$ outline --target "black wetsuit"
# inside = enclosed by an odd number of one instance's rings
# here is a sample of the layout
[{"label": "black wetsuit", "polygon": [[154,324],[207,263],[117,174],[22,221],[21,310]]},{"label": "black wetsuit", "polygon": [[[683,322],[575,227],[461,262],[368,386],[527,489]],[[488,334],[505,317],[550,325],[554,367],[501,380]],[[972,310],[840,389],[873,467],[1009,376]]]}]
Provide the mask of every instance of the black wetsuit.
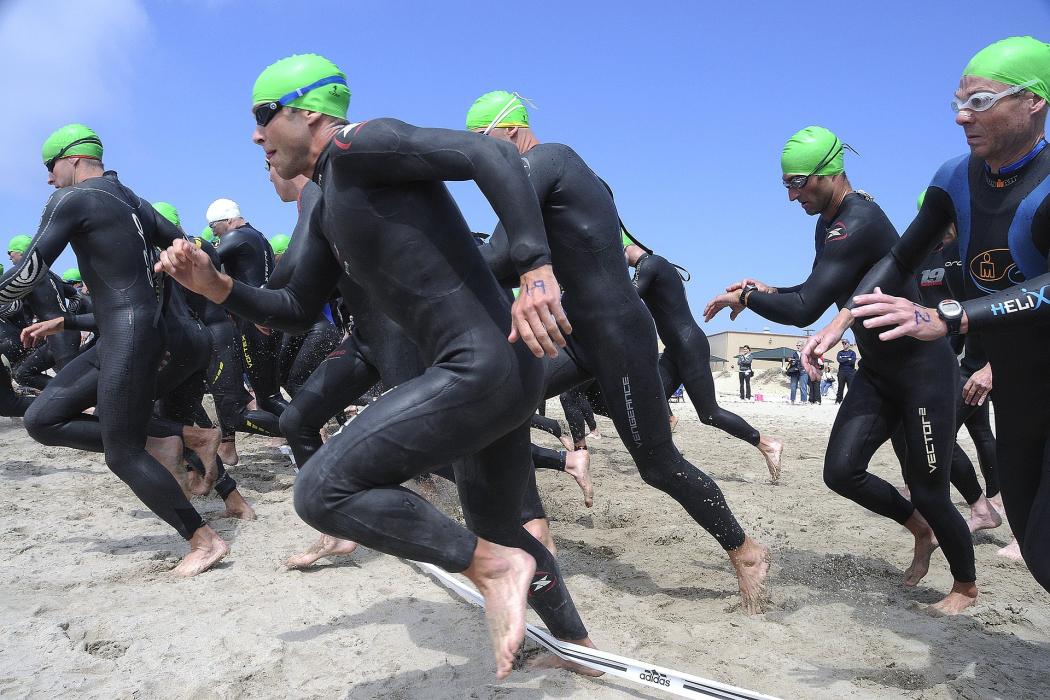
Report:
[{"label": "black wetsuit", "polygon": [[[145,450],[157,371],[164,348],[164,329],[160,322],[161,308],[153,267],[157,257],[154,246],[167,246],[182,234],[138,196],[120,183],[113,172],[55,191],[46,206],[39,229],[21,262],[0,280],[0,303],[6,303],[29,294],[67,244],[72,246],[84,278],[91,290],[100,337],[96,346],[74,358],[43,391],[25,414],[26,429],[40,443],[105,453],[108,467],[129,485],[147,507],[188,539],[204,522],[186,498],[174,477]],[[96,416],[85,415],[82,411],[96,405]]]},{"label": "black wetsuit", "polygon": [[[928,255],[916,276],[919,286],[921,303],[928,308],[935,308],[939,302],[959,296],[952,291],[946,271],[959,266],[958,246],[953,244],[946,247],[939,247]],[[971,460],[963,448],[956,442],[953,452],[951,468],[951,482],[971,507],[984,493]],[[964,424],[973,425],[969,430],[983,443],[991,436],[988,401],[981,407],[965,404],[961,388],[974,369],[960,377],[960,391],[957,397],[956,421],[959,428]],[[904,469],[906,449],[902,432],[898,431],[893,437],[893,448]],[[982,446],[978,453],[984,471],[988,475],[994,467],[994,457],[988,465],[982,460],[987,459],[987,446]],[[949,339],[955,353],[962,352],[964,336],[955,336]],[[994,436],[992,436],[992,451],[994,455]]]},{"label": "black wetsuit", "polygon": [[[904,524],[917,508],[933,529],[957,581],[972,582],[976,577],[972,541],[967,525],[949,498],[950,459],[955,439],[955,395],[959,368],[948,342],[925,343],[908,338],[885,342],[878,340],[878,332],[855,323],[854,333],[864,361],[838,412],[826,452],[823,477],[829,488],[874,512]],[[894,227],[877,204],[866,194],[854,191],[845,197],[838,211],[832,217],[818,219],[815,236],[816,254],[812,272],[803,284],[776,294],[750,293],[747,307],[773,322],[807,328],[831,305],[845,306],[862,276],[899,240]],[[899,427],[903,427],[907,449],[906,471],[912,499],[909,503],[891,484],[866,470],[873,454]],[[916,300],[920,297],[915,280],[909,277],[894,285],[884,285],[882,290]]]},{"label": "black wetsuit", "polygon": [[680,385],[684,385],[702,423],[716,427],[735,437],[757,446],[760,440],[760,433],[736,414],[726,411],[718,405],[713,378],[710,368],[710,346],[706,335],[695,321],[687,300],[683,281],[677,268],[661,256],[645,254],[637,261],[634,282],[639,294],[653,316],[658,334],[666,346],[659,362],[665,397],[670,398]]},{"label": "black wetsuit", "polygon": [[[29,351],[23,346],[20,339],[21,329],[28,325],[21,301],[5,305],[0,311],[0,355],[4,356],[12,366],[26,357]],[[15,393],[7,366],[0,362],[0,416],[22,417],[34,399]]]},{"label": "black wetsuit", "polygon": [[[586,634],[551,554],[520,525],[522,503],[530,478],[529,418],[541,398],[544,366],[522,343],[509,344],[509,304],[482,260],[468,228],[443,181],[474,179],[500,216],[516,234],[515,261],[522,274],[549,262],[542,221],[513,147],[472,133],[416,128],[396,120],[384,119],[344,127],[318,159],[314,179],[324,191],[303,241],[302,260],[281,290],[259,289],[237,282],[224,305],[234,313],[269,327],[300,333],[312,323],[344,273],[363,288],[376,309],[390,318],[418,348],[426,371],[386,392],[313,454],[295,481],[295,507],[302,518],[317,530],[398,556],[430,562],[452,571],[462,571],[471,563],[478,537],[525,550],[537,560],[537,578],[530,591],[530,603],[557,637],[574,639]],[[452,462],[467,524],[476,535],[456,523],[400,483]]]},{"label": "black wetsuit", "polygon": [[[277,352],[280,334],[265,334],[249,321],[238,317],[235,322],[238,333],[244,368],[249,378],[259,408],[279,416],[287,404],[280,392],[278,377]],[[238,281],[251,286],[260,287],[266,283],[274,269],[275,262],[272,247],[261,233],[246,223],[240,227],[224,233],[215,248],[224,271]],[[218,342],[225,343],[225,337]]]},{"label": "black wetsuit", "polygon": [[[630,281],[621,243],[619,219],[609,189],[572,149],[560,144],[535,145],[522,159],[542,209],[555,274],[564,289],[563,305],[573,328],[566,350],[548,364],[547,396],[555,396],[593,377],[602,392],[606,408],[646,483],[660,489],[679,502],[727,551],[742,546],[745,536],[715,482],[685,459],[672,442],[667,401],[657,364],[657,338],[653,320]],[[482,249],[499,280],[512,287],[515,269],[508,263],[515,251],[501,225]]]},{"label": "black wetsuit", "polygon": [[[15,367],[14,378],[19,384],[41,390],[53,379],[43,372],[53,367],[57,372],[67,365],[79,352],[81,336],[79,332],[68,329],[48,337],[45,344],[38,347]],[[70,311],[70,300],[77,297],[76,290],[53,272],[48,272],[22,301],[26,312],[37,321],[50,320],[61,316]]]},{"label": "black wetsuit", "polygon": [[570,429],[570,433],[577,446],[584,446],[583,442],[589,431],[594,431],[597,427],[592,406],[585,395],[586,389],[594,382],[592,381],[572,388],[560,394],[558,398],[562,406],[566,421]]},{"label": "black wetsuit", "polygon": [[964,279],[962,296],[970,333],[978,336],[992,368],[995,397],[996,447],[999,485],[1007,515],[1025,560],[1037,581],[1050,592],[1050,372],[1039,362],[1019,361],[1020,353],[1050,347],[1050,306],[1045,295],[1050,291],[1050,148],[1045,147],[993,176],[983,162],[966,154],[943,164],[928,188],[922,208],[900,241],[857,287],[860,293],[910,277],[939,242],[948,224],[956,224]]},{"label": "black wetsuit", "polygon": [[280,384],[293,398],[320,364],[338,345],[341,339],[341,335],[334,324],[322,315],[310,328],[306,333],[297,335],[282,333],[280,339],[277,352],[278,360],[278,373]]},{"label": "black wetsuit", "polygon": [[[236,431],[273,437],[280,437],[279,416],[262,409],[248,409],[252,397],[244,386],[244,363],[239,334],[234,321],[224,309],[200,296],[190,293],[187,299],[195,314],[211,333],[213,349],[206,377],[206,385],[214,399],[216,412],[224,443],[234,441]],[[205,251],[217,269],[221,264],[218,254],[212,244],[200,238],[192,238],[194,242]],[[200,415],[197,422],[203,425]]]}]

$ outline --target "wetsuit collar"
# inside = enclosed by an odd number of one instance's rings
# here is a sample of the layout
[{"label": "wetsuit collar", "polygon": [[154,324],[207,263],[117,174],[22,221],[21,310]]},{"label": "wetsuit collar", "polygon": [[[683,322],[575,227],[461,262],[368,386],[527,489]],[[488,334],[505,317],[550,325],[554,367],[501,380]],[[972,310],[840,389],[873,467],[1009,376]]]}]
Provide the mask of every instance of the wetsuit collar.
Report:
[{"label": "wetsuit collar", "polygon": [[322,187],[324,187],[323,176],[325,168],[329,158],[329,154],[326,148],[320,155],[315,165],[314,171],[311,179],[317,184]]},{"label": "wetsuit collar", "polygon": [[[1025,155],[1020,159],[1011,164],[1001,168],[994,174],[1000,177],[1012,174],[1026,165],[1040,153],[1047,145],[1045,138],[1040,138],[1036,145]],[[992,175],[990,167],[985,163],[984,167],[987,174]]]}]

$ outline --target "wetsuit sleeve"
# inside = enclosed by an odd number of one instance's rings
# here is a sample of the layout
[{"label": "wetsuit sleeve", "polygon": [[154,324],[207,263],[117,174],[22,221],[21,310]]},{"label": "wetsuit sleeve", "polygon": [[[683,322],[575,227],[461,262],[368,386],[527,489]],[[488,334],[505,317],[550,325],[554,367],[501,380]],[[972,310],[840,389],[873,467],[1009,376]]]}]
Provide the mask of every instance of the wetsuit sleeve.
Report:
[{"label": "wetsuit sleeve", "polygon": [[520,280],[510,255],[510,246],[506,231],[501,224],[497,224],[496,229],[485,244],[479,247],[483,258],[502,288],[510,289],[518,286]]},{"label": "wetsuit sleeve", "polygon": [[23,309],[23,302],[20,300],[4,304],[0,304],[0,320],[9,321],[21,313]]},{"label": "wetsuit sleeve", "polygon": [[74,330],[81,331],[98,332],[98,327],[93,313],[88,313],[84,314],[63,314],[63,326],[64,330]]},{"label": "wetsuit sleeve", "polygon": [[886,256],[874,265],[867,273],[848,300],[844,308],[855,308],[853,297],[860,294],[871,294],[876,287],[891,289],[901,289],[915,273],[926,258],[942,241],[948,225],[954,223],[954,209],[949,195],[941,188],[931,185],[927,190],[923,205],[912,223]]},{"label": "wetsuit sleeve", "polygon": [[348,126],[337,134],[329,151],[333,159],[333,167],[374,185],[392,185],[420,181],[474,181],[485,196],[508,233],[510,257],[518,276],[551,262],[544,225],[536,196],[516,148],[507,142],[466,131],[420,128],[392,119],[382,119]]},{"label": "wetsuit sleeve", "polygon": [[790,294],[799,292],[802,288],[802,284],[789,287],[777,287],[777,294]]},{"label": "wetsuit sleeve", "polygon": [[315,226],[311,225],[309,235],[303,236],[301,260],[309,262],[295,266],[285,286],[280,289],[258,288],[235,280],[231,293],[221,305],[234,314],[257,324],[295,334],[304,333],[315,323],[325,303],[329,300],[342,274],[342,270],[332,251]]},{"label": "wetsuit sleeve", "polygon": [[825,310],[834,304],[842,292],[843,279],[856,279],[871,259],[867,250],[864,224],[851,228],[847,223],[848,236],[830,235],[810,275],[797,291],[774,294],[752,293],[748,296],[748,308],[763,317],[776,323],[805,327],[815,322]]},{"label": "wetsuit sleeve", "polygon": [[8,303],[28,296],[49,272],[51,266],[68,243],[74,233],[86,218],[84,198],[91,195],[69,188],[54,192],[44,210],[38,230],[31,243],[19,262],[0,279],[0,303]]},{"label": "wetsuit sleeve", "polygon": [[639,295],[644,298],[650,287],[655,276],[655,266],[647,264],[648,260],[642,259],[638,263],[634,277],[634,283]]}]

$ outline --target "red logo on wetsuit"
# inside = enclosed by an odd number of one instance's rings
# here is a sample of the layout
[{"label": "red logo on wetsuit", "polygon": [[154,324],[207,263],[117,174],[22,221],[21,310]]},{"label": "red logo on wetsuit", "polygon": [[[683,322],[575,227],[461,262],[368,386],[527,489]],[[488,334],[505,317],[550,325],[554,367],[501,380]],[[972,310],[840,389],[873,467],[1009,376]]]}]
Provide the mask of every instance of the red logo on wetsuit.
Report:
[{"label": "red logo on wetsuit", "polygon": [[[351,147],[352,141],[352,137],[368,121],[346,125],[337,135],[334,140],[335,145],[342,150],[347,150]],[[340,139],[349,139],[344,142]]]},{"label": "red logo on wetsuit", "polygon": [[838,241],[847,238],[849,234],[842,222],[835,222],[827,231],[826,242]]},{"label": "red logo on wetsuit", "polygon": [[539,595],[548,591],[555,587],[557,580],[555,576],[547,572],[540,571],[536,571],[529,590],[528,596]]}]

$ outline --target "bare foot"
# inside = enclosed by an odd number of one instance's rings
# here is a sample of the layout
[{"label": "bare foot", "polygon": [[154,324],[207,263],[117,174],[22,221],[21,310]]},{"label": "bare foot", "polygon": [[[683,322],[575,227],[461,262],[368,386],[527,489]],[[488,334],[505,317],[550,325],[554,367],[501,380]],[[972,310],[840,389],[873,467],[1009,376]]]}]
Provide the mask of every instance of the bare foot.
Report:
[{"label": "bare foot", "polygon": [[333,556],[351,554],[358,548],[358,544],[350,540],[344,540],[323,533],[319,540],[303,553],[289,557],[283,564],[289,569],[303,569],[310,566],[320,559]]},{"label": "bare foot", "polygon": [[572,438],[568,435],[563,434],[559,439],[566,451],[574,451],[576,448]]},{"label": "bare foot", "polygon": [[581,489],[584,496],[585,506],[589,508],[593,506],[593,486],[589,471],[590,454],[588,450],[577,450],[566,453],[565,464],[565,472],[569,474],[574,478]]},{"label": "bare foot", "polygon": [[176,436],[164,438],[147,437],[146,451],[169,471],[179,484],[184,493],[188,497],[192,496],[189,486],[186,472],[182,465],[183,440]]},{"label": "bare foot", "polygon": [[250,505],[244,498],[236,488],[224,499],[226,509],[216,516],[216,519],[229,518],[239,519],[249,521],[256,519],[256,513]]},{"label": "bare foot", "polygon": [[200,428],[186,425],[183,429],[183,439],[185,446],[197,454],[205,468],[214,468],[216,456],[222,441],[221,432],[218,428]]},{"label": "bare foot", "polygon": [[932,555],[938,546],[934,533],[918,510],[915,510],[904,526],[915,536],[915,543],[912,563],[905,572],[904,585],[910,587],[914,587],[923,579],[928,572]]},{"label": "bare foot", "polygon": [[781,441],[775,438],[762,436],[760,440],[758,447],[764,457],[771,479],[771,483],[776,483],[781,475],[781,469],[783,445]]},{"label": "bare foot", "polygon": [[[529,670],[535,670],[555,668],[564,669],[582,675],[592,677],[599,677],[605,674],[604,672],[564,659],[554,654],[550,654],[535,658],[528,665]],[[577,645],[595,649],[597,648],[589,637],[579,640],[560,640]]]},{"label": "bare foot", "polygon": [[226,556],[229,551],[229,547],[209,525],[202,525],[189,540],[190,551],[172,571],[173,575],[183,577],[191,577],[199,574],[209,569]]},{"label": "bare foot", "polygon": [[496,677],[501,680],[510,674],[516,651],[524,641],[526,600],[528,588],[535,570],[535,560],[523,550],[502,546],[479,538],[470,566],[462,573],[472,581],[485,600],[485,613],[496,662]]},{"label": "bare foot", "polygon": [[994,506],[999,513],[1001,515],[1005,514],[1005,508],[1002,501],[1002,497],[1001,493],[998,493],[994,496],[989,498],[990,503]]},{"label": "bare foot", "polygon": [[953,585],[951,592],[942,600],[930,606],[927,611],[936,616],[951,616],[960,614],[965,609],[974,605],[978,595],[976,584],[972,582],[964,583],[956,581]]},{"label": "bare foot", "polygon": [[673,414],[669,416],[670,428],[672,433],[674,433],[676,429],[677,425],[679,421],[678,417]]},{"label": "bare foot", "polygon": [[743,610],[748,614],[754,614],[761,613],[768,599],[765,582],[768,575],[770,564],[770,555],[768,547],[746,536],[744,544],[737,548],[728,552],[729,557],[737,575]]},{"label": "bare foot", "polygon": [[586,437],[588,437],[597,440],[601,440],[603,436],[597,426],[594,430],[589,433]]},{"label": "bare foot", "polygon": [[1000,515],[996,510],[989,499],[982,495],[971,507],[971,512],[970,517],[967,522],[971,533],[986,529],[994,529],[1002,525],[1002,519]]},{"label": "bare foot", "polygon": [[996,553],[997,556],[1010,560],[1018,562],[1023,562],[1023,557],[1020,550],[1019,544],[1016,538],[1013,538],[1011,542],[1006,546],[1000,549]]},{"label": "bare foot", "polygon": [[910,501],[911,500],[910,495],[910,489],[906,484],[896,488],[904,499]]},{"label": "bare foot", "polygon": [[225,465],[234,466],[239,463],[239,456],[237,452],[235,436],[231,437],[223,438],[217,453]]}]

